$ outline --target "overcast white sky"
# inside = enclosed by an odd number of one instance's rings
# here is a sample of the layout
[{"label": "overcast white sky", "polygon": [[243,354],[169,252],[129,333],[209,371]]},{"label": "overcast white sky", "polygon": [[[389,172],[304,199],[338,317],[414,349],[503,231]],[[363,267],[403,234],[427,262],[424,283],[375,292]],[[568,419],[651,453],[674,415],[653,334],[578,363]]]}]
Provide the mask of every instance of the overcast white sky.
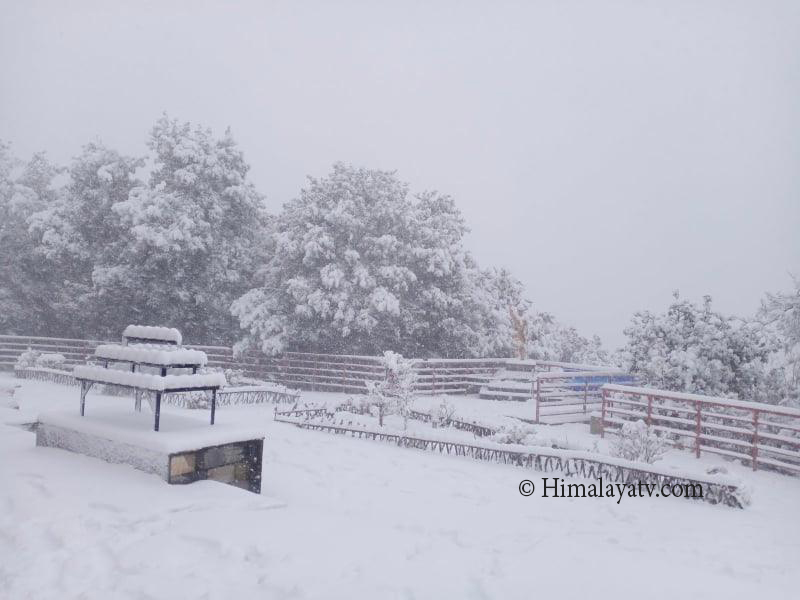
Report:
[{"label": "overcast white sky", "polygon": [[221,130],[230,125],[252,167],[252,177],[273,211],[296,195],[308,174],[323,176],[335,160],[396,171],[417,190],[436,189],[454,195],[472,230],[468,243],[483,265],[508,266],[526,285],[534,303],[587,333],[599,333],[612,348],[622,342],[622,329],[637,308],[663,309],[673,288],[694,299],[711,293],[718,307],[731,313],[753,313],[764,291],[789,288],[789,271],[800,274],[800,1],[663,1],[393,2],[45,2],[0,0],[0,133],[21,157],[43,148],[57,161],[66,162],[88,141],[98,138],[126,153],[143,155],[148,131],[162,112]]}]

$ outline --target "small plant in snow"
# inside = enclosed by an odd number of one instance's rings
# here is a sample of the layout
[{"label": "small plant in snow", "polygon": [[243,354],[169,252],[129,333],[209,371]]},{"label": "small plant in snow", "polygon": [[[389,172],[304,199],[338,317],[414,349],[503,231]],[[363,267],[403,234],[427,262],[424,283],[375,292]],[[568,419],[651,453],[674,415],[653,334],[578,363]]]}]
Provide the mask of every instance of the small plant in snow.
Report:
[{"label": "small plant in snow", "polygon": [[455,415],[455,407],[444,398],[441,403],[436,407],[432,408],[430,412],[432,427],[446,427],[453,419]]},{"label": "small plant in snow", "polygon": [[524,445],[530,443],[534,435],[533,428],[519,424],[502,427],[497,433],[493,435],[491,439],[496,442],[506,444],[517,444]]},{"label": "small plant in snow", "polygon": [[611,455],[628,460],[652,464],[661,458],[666,451],[667,447],[665,440],[641,420],[624,423],[616,439],[611,445]]},{"label": "small plant in snow", "polygon": [[381,360],[385,370],[385,379],[377,382],[365,381],[369,403],[377,408],[379,424],[382,428],[384,417],[389,414],[396,413],[404,418],[404,427],[407,427],[411,407],[415,394],[416,374],[413,369],[412,361],[405,359],[399,354],[387,350]]},{"label": "small plant in snow", "polygon": [[28,348],[29,349],[21,353],[17,359],[15,366],[16,369],[25,369],[37,367],[37,361],[41,352]]}]

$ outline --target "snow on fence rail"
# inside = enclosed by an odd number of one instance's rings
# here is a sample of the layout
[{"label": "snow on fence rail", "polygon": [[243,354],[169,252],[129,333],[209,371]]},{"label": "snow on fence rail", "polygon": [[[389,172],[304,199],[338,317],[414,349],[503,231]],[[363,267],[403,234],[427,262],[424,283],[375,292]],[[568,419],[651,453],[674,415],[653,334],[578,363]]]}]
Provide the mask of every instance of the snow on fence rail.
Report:
[{"label": "snow on fence rail", "polygon": [[[383,379],[385,370],[380,357],[372,356],[320,354],[289,352],[277,357],[251,354],[236,357],[230,347],[218,346],[191,345],[192,348],[206,353],[209,367],[240,370],[247,376],[282,384],[294,388],[351,393],[362,393],[366,392],[365,381],[378,381]],[[424,394],[446,393],[459,394],[475,389],[490,378],[494,372],[503,367],[507,359],[418,359],[413,362],[418,376],[417,391]],[[30,348],[45,352],[57,352],[65,356],[67,365],[83,364],[93,355],[98,345],[115,343],[104,340],[89,340],[27,336],[0,335],[0,368],[11,369],[20,353]]]},{"label": "snow on fence rail", "polygon": [[[699,479],[694,476],[681,473],[675,473],[649,465],[599,455],[587,452],[511,445],[504,449],[500,444],[485,445],[471,444],[392,433],[363,428],[351,427],[282,417],[280,412],[276,417],[276,421],[292,424],[300,428],[350,436],[370,440],[392,443],[400,447],[409,448],[527,468],[542,472],[562,472],[568,477],[572,476],[594,480],[603,479],[610,482],[655,484],[660,488],[664,486],[702,486],[702,496],[684,496],[684,497],[743,509],[748,501],[734,483],[718,478]],[[305,417],[323,414],[326,409],[292,411]]]},{"label": "snow on fence rail", "polygon": [[601,433],[620,427],[625,421],[642,420],[664,434],[671,445],[692,448],[699,459],[701,452],[709,452],[750,462],[753,469],[764,467],[794,474],[800,473],[800,410],[787,407],[654,389],[607,384],[602,387]]},{"label": "snow on fence rail", "polygon": [[[246,376],[282,384],[293,388],[361,394],[366,392],[365,381],[378,381],[384,379],[385,369],[379,356],[344,355],[289,352],[277,357],[254,354],[235,356],[230,346],[189,345],[194,349],[204,352],[207,356],[209,367],[239,370]],[[416,391],[422,394],[462,394],[477,390],[491,379],[496,372],[504,368],[534,370],[568,369],[586,371],[594,371],[609,367],[596,367],[567,363],[499,358],[480,359],[417,359],[413,361],[417,376]],[[20,353],[30,348],[44,352],[57,352],[65,356],[67,365],[83,364],[93,355],[98,345],[116,343],[103,340],[89,340],[27,336],[0,335],[0,368],[11,369]]]}]

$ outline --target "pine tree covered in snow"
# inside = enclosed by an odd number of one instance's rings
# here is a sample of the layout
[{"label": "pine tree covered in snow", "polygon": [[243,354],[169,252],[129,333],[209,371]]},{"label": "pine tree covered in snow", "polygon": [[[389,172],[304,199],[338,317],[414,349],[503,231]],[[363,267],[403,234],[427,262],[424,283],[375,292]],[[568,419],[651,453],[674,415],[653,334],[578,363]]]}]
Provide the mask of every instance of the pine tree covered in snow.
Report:
[{"label": "pine tree covered in snow", "polygon": [[657,314],[646,311],[636,313],[630,326],[624,330],[628,340],[621,353],[624,366],[653,386],[664,389],[752,400],[768,400],[761,395],[765,367],[773,348],[751,323],[723,315],[712,308],[710,297],[706,297],[702,306],[680,299],[676,292],[675,299],[664,313]]},{"label": "pine tree covered in snow", "polygon": [[30,216],[31,229],[40,239],[39,250],[49,263],[56,265],[64,281],[57,293],[65,306],[70,306],[58,331],[63,335],[115,335],[119,333],[120,324],[135,320],[137,316],[131,303],[115,294],[96,285],[95,276],[107,269],[116,267],[126,251],[129,233],[113,208],[126,200],[131,190],[142,183],[135,178],[135,171],[144,163],[143,159],[123,156],[98,142],[85,145],[80,155],[74,159],[68,171],[69,181],[55,202]]},{"label": "pine tree covered in snow", "polygon": [[139,322],[150,321],[178,327],[188,339],[228,341],[236,327],[229,310],[231,302],[246,290],[249,280],[265,255],[268,218],[261,197],[247,178],[248,166],[229,131],[219,140],[209,130],[168,119],[165,115],[154,126],[149,144],[154,154],[154,167],[148,185],[133,188],[125,201],[113,205],[122,226],[131,231],[120,263],[95,270],[94,280],[101,293],[127,299],[140,313]]},{"label": "pine tree covered in snow", "polygon": [[528,332],[527,353],[528,357],[533,359],[594,365],[609,365],[612,361],[598,336],[587,338],[579,334],[576,329],[559,323],[554,316],[548,313],[531,311],[528,315]]},{"label": "pine tree covered in snow", "polygon": [[0,142],[0,330],[6,333],[46,334],[58,329],[68,316],[70,307],[63,305],[61,293],[63,277],[58,266],[47,259],[40,249],[41,236],[31,229],[31,217],[35,212],[48,209],[59,199],[59,191],[53,183],[62,170],[50,162],[44,153],[37,153],[26,163],[14,158],[8,145]]},{"label": "pine tree covered in snow", "polygon": [[756,321],[761,327],[761,335],[766,339],[765,344],[773,346],[776,350],[770,358],[767,374],[763,385],[764,395],[779,403],[800,406],[800,280],[793,279],[794,289],[790,291],[767,295],[757,316]]},{"label": "pine tree covered in snow", "polygon": [[461,243],[466,227],[451,198],[431,192],[409,199],[408,187],[391,172],[362,169],[337,163],[328,178],[312,179],[297,199],[287,204],[276,222],[276,242],[273,255],[261,274],[261,284],[234,303],[233,311],[248,334],[241,347],[256,347],[271,354],[289,350],[376,354],[390,348],[412,356],[439,355],[455,356],[475,354],[478,337],[470,286],[476,267]]}]

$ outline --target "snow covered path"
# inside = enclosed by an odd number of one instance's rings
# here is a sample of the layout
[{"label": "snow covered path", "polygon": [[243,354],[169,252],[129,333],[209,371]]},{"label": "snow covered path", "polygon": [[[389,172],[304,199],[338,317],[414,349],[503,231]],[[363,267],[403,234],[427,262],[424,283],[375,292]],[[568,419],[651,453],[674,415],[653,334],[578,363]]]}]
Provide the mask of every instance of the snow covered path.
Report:
[{"label": "snow covered path", "polygon": [[[32,433],[0,425],[0,598],[87,598],[436,598],[528,598],[545,595],[562,598],[754,598],[787,599],[796,597],[800,586],[799,479],[737,469],[753,486],[753,506],[741,510],[676,499],[610,499],[521,497],[516,488],[523,477],[540,483],[540,474],[515,468],[417,452],[366,441],[306,431],[271,421],[271,409],[253,407],[221,410],[217,418],[263,425],[266,435],[262,497],[209,481],[176,487],[132,469],[49,448],[35,448]],[[23,411],[60,405],[77,407],[77,389],[27,381],[20,396]],[[0,408],[0,422],[18,412]]]}]

